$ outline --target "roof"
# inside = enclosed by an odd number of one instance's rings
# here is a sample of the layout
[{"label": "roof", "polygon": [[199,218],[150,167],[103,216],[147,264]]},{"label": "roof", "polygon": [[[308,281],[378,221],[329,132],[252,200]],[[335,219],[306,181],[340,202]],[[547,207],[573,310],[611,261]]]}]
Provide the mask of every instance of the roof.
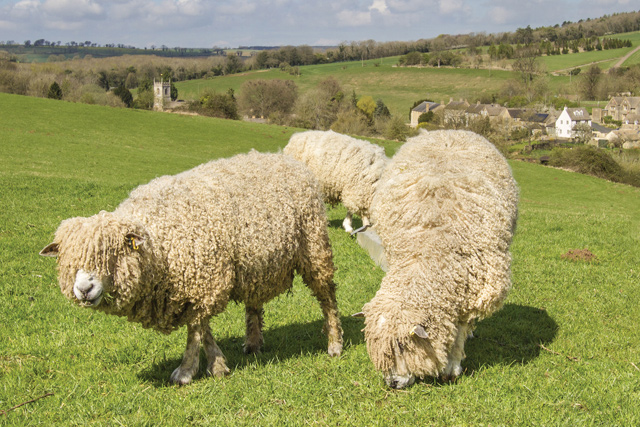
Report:
[{"label": "roof", "polygon": [[413,110],[411,111],[425,113],[423,112],[431,111],[440,106],[440,104],[438,103],[427,101],[425,101],[420,104],[412,109]]},{"label": "roof", "polygon": [[469,106],[468,102],[462,101],[450,101],[445,107],[446,109],[453,110],[466,110]]},{"label": "roof", "polygon": [[568,113],[571,120],[574,121],[586,121],[591,120],[590,114],[588,112],[585,108],[566,108],[567,113]]},{"label": "roof", "polygon": [[489,116],[497,116],[501,114],[505,111],[506,111],[506,108],[498,105],[497,106],[492,104],[490,105],[486,105],[485,104],[484,109]]},{"label": "roof", "polygon": [[614,129],[609,128],[596,123],[592,123],[591,127],[593,131],[595,131],[603,134],[607,134],[613,131]]},{"label": "roof", "polygon": [[640,114],[635,113],[631,113],[626,115],[623,120],[624,123],[634,124],[636,123],[640,123]]}]

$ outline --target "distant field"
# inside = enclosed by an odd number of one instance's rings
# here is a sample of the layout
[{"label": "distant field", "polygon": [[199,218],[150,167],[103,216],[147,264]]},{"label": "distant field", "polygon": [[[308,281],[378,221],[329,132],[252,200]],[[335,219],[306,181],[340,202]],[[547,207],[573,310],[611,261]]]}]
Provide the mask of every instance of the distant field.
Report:
[{"label": "distant field", "polygon": [[[606,37],[632,41],[632,48],[612,49],[608,50],[574,53],[563,55],[543,56],[542,61],[549,72],[568,69],[578,67],[586,67],[595,62],[601,69],[605,70],[616,64],[616,62],[638,46],[640,45],[640,32],[633,32],[631,33],[616,34]],[[630,58],[624,65],[631,65],[635,63]]]},{"label": "distant field", "polygon": [[[295,81],[301,94],[315,87],[318,82],[331,76],[339,80],[348,97],[354,89],[358,96],[370,95],[375,99],[382,99],[393,114],[399,115],[408,120],[409,109],[416,100],[428,98],[436,102],[463,99],[473,100],[483,95],[498,94],[506,81],[517,76],[512,71],[462,68],[404,67],[396,67],[398,56],[381,59],[361,62],[347,62],[300,67],[301,76],[295,77],[276,69],[256,71],[204,80],[195,80],[176,83],[181,99],[195,99],[206,87],[223,93],[230,88],[239,93],[242,85],[245,81],[253,79],[289,79]],[[597,63],[604,71],[614,65],[620,58],[640,44],[640,32],[615,35],[615,38],[630,39],[635,45],[631,48],[597,51],[572,54],[540,57],[540,60],[548,72],[578,67],[587,67],[592,63]],[[571,90],[566,87],[575,79],[564,74],[557,76],[550,76],[549,85],[552,92],[558,94]],[[640,51],[626,62],[626,66],[640,61]]]},{"label": "distant field", "polygon": [[394,67],[398,60],[394,57],[382,59],[382,65],[374,66],[381,61],[365,61],[365,66],[360,62],[350,62],[300,67],[301,77],[294,77],[279,70],[259,71],[213,78],[209,80],[195,80],[176,83],[181,99],[195,99],[204,88],[209,88],[224,92],[230,88],[238,92],[245,81],[253,79],[289,79],[295,81],[301,94],[315,87],[318,82],[331,76],[339,80],[348,98],[354,89],[358,96],[370,95],[375,99],[382,99],[393,114],[400,115],[408,120],[409,110],[416,100],[429,98],[437,102],[443,101],[448,102],[450,97],[455,99],[464,98],[473,99],[485,93],[498,92],[503,83],[513,75],[507,71],[440,68],[408,68]]},{"label": "distant field", "polygon": [[[320,332],[322,316],[316,302],[297,279],[292,293],[278,298],[265,306],[265,349],[260,355],[245,356],[241,349],[244,333],[244,307],[232,304],[211,322],[213,332],[232,371],[225,379],[210,379],[201,372],[188,387],[169,386],[168,377],[180,362],[185,343],[185,328],[165,336],[119,318],[76,306],[62,296],[57,283],[54,260],[37,256],[62,219],[113,209],[137,185],[163,174],[176,173],[208,160],[250,150],[277,151],[296,129],[206,118],[83,105],[0,93],[0,384],[0,425],[125,425],[130,426],[239,425],[446,426],[515,425],[637,425],[640,418],[640,334],[636,321],[640,316],[640,189],[519,161],[511,164],[521,192],[518,227],[512,248],[513,288],[502,311],[479,323],[474,338],[467,343],[463,375],[452,385],[426,378],[405,391],[389,391],[368,358],[359,319],[349,317],[374,295],[384,274],[339,226],[345,212],[341,206],[328,209],[330,235],[337,269],[338,301],[345,333],[344,355],[334,360],[326,356],[326,340]],[[573,249],[587,249],[598,258],[593,261],[563,259],[562,255]],[[384,142],[390,156],[400,144]]]}]

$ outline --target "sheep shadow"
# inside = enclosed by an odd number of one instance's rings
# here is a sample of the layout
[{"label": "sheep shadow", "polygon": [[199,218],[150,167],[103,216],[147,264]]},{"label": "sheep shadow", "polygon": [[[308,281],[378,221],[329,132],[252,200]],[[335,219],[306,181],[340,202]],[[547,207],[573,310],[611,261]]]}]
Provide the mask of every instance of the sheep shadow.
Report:
[{"label": "sheep shadow", "polygon": [[[234,336],[215,340],[227,359],[227,365],[231,371],[241,370],[252,364],[266,365],[274,362],[278,362],[308,354],[327,354],[327,337],[322,332],[324,319],[306,323],[295,323],[270,328],[266,327],[263,333],[264,345],[260,354],[244,355],[243,350],[244,336]],[[139,373],[138,377],[156,387],[172,386],[169,382],[169,378],[174,369],[180,365],[182,353],[173,357],[154,362],[149,368]],[[361,331],[363,324],[362,319],[357,319],[350,316],[340,316],[343,330],[343,352],[364,342],[364,337]],[[202,349],[200,355],[200,371],[194,378],[194,382],[204,377],[207,361]],[[213,333],[215,338],[215,329]]]},{"label": "sheep shadow", "polygon": [[468,339],[465,346],[466,359],[461,363],[466,375],[470,375],[475,371],[484,366],[520,364],[524,365],[537,358],[542,350],[541,345],[546,346],[554,340],[558,331],[558,325],[548,313],[543,309],[515,304],[505,304],[503,308],[492,316],[478,323],[472,338]]},{"label": "sheep shadow", "polygon": [[[558,325],[545,310],[516,304],[506,304],[503,308],[492,316],[478,323],[472,338],[468,339],[465,345],[466,359],[462,362],[463,375],[469,376],[482,367],[498,365],[524,365],[537,358],[542,350],[540,345],[548,346],[555,338],[558,330]],[[242,350],[244,336],[233,336],[216,340],[219,346],[227,358],[227,363],[232,371],[245,369],[249,365],[257,363],[263,365],[278,362],[308,354],[326,354],[327,348],[326,336],[321,333],[323,319],[306,323],[295,323],[265,329],[263,333],[265,343],[261,353],[253,355],[245,355]],[[168,380],[172,372],[181,362],[181,353],[172,358],[168,358],[155,362],[147,369],[138,374],[139,378],[157,387],[171,386]],[[344,334],[344,351],[364,343],[364,336],[362,332],[363,320],[349,316],[342,316],[341,320]],[[197,381],[205,376],[206,359],[202,350],[200,356],[200,372],[193,380]],[[422,381],[444,384],[432,378],[426,378]]]}]

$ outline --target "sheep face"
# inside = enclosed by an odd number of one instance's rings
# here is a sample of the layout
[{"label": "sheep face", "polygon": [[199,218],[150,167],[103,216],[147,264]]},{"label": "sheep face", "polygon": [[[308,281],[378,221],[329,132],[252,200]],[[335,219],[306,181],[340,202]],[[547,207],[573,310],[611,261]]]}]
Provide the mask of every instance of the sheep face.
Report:
[{"label": "sheep face", "polygon": [[365,318],[365,338],[369,355],[377,370],[381,371],[388,386],[394,388],[399,389],[412,385],[416,376],[437,375],[437,363],[435,353],[426,327],[416,321],[421,317],[409,307],[401,305],[392,300],[380,295],[376,295],[373,300],[365,305],[363,310]]},{"label": "sheep face", "polygon": [[112,213],[102,212],[89,218],[73,218],[63,221],[57,231],[53,242],[39,253],[44,256],[57,257],[58,267],[58,277],[62,293],[68,298],[83,306],[97,308],[110,312],[117,312],[137,298],[137,283],[140,278],[140,266],[145,254],[143,231],[138,227],[114,216]]}]

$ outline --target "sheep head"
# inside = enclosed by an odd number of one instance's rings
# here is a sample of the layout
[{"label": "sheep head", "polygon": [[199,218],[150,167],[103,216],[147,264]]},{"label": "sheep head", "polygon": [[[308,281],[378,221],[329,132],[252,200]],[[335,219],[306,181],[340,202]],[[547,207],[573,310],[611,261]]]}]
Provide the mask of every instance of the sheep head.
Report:
[{"label": "sheep head", "polygon": [[411,302],[399,295],[388,295],[382,287],[373,299],[363,307],[363,311],[365,319],[365,338],[369,355],[376,369],[382,372],[387,385],[393,388],[399,389],[412,385],[416,377],[421,377],[438,374],[439,366],[433,344],[432,320],[428,319],[418,310],[411,306]]},{"label": "sheep head", "polygon": [[148,236],[142,226],[130,222],[109,212],[103,211],[89,218],[77,217],[64,220],[56,231],[53,243],[46,246],[39,254],[43,256],[57,257],[59,283],[63,294],[69,299],[75,301],[82,306],[98,308],[108,312],[117,313],[134,302],[138,298],[140,291],[137,285],[141,277],[144,260],[150,253],[147,247]]}]

